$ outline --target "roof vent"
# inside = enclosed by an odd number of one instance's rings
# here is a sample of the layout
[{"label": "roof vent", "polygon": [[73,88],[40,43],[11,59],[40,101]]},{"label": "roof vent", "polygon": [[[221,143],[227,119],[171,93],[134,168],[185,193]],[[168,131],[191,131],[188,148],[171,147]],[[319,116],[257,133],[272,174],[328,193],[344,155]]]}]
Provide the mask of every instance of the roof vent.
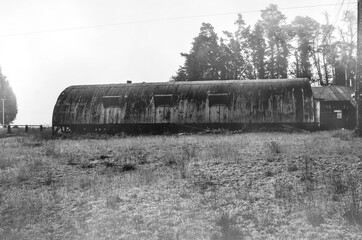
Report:
[{"label": "roof vent", "polygon": [[127,84],[131,84],[133,82],[131,80],[127,80]]}]

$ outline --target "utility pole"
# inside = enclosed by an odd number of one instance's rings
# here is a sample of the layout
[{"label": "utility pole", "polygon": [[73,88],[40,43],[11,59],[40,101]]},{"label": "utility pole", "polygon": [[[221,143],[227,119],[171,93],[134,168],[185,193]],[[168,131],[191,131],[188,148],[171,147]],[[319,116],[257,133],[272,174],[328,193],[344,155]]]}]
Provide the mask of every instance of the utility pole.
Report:
[{"label": "utility pole", "polygon": [[356,82],[355,87],[356,85],[355,94],[355,98],[357,105],[357,124],[355,132],[358,136],[362,137],[362,107],[361,88],[362,82],[361,84],[362,78],[362,0],[358,0],[357,13],[357,67]]},{"label": "utility pole", "polygon": [[4,103],[6,99],[1,99],[2,101],[2,111],[3,109],[2,114],[2,125],[5,126],[5,121],[4,123],[5,115],[5,107]]}]

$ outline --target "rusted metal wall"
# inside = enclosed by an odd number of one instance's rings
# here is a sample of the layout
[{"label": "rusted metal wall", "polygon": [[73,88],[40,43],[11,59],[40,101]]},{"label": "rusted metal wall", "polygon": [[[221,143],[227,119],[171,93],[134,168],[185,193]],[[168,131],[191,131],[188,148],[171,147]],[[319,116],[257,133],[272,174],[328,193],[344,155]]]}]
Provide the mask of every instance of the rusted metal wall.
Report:
[{"label": "rusted metal wall", "polygon": [[175,124],[242,123],[314,123],[313,104],[313,94],[308,80],[304,79],[274,79],[272,80],[244,80],[185,82],[149,83],[70,86],[61,93],[54,108],[53,117],[53,126],[91,125],[120,124],[144,124],[171,123]]},{"label": "rusted metal wall", "polygon": [[354,93],[354,89],[346,86],[333,85],[329,86],[324,86],[312,87],[315,109],[315,121],[321,129],[334,129],[343,128],[354,129],[356,126],[356,104],[355,100],[352,96]]},{"label": "rusted metal wall", "polygon": [[356,109],[351,102],[347,101],[320,101],[320,125],[321,129],[341,129],[339,128],[354,129],[356,126]]}]

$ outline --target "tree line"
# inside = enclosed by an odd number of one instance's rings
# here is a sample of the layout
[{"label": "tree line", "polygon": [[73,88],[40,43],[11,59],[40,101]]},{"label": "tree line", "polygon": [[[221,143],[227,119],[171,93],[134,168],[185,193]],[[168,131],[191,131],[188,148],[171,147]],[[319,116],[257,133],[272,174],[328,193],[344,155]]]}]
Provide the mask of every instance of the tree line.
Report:
[{"label": "tree line", "polygon": [[[223,31],[223,36],[219,37],[210,23],[202,23],[199,34],[193,40],[191,49],[189,53],[180,53],[185,60],[184,64],[180,66],[175,75],[171,77],[171,81],[219,80],[238,79],[267,79],[290,78],[306,78],[324,85],[330,85],[338,77],[349,80],[354,79],[356,70],[356,44],[357,32],[356,13],[352,11],[345,11],[338,27],[330,21],[328,13],[324,13],[325,23],[320,23],[308,16],[298,16],[291,22],[287,24],[285,15],[279,10],[277,5],[271,3],[266,9],[261,11],[261,19],[256,22],[254,26],[247,25],[240,13],[235,22],[236,32]],[[350,81],[346,81],[346,85],[350,86]]]},{"label": "tree line", "polygon": [[2,71],[0,67],[0,122],[2,125],[12,123],[15,119],[17,115],[18,112],[17,103],[16,97],[14,93],[10,84],[5,75],[2,74]]}]

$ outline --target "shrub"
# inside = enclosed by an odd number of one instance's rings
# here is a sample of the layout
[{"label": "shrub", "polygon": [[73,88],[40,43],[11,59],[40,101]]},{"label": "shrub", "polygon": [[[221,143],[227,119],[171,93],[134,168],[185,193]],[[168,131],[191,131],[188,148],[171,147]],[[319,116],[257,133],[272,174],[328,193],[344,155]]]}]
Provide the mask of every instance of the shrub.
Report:
[{"label": "shrub", "polygon": [[175,152],[169,151],[166,152],[164,158],[164,162],[166,166],[175,166],[179,169],[181,177],[183,179],[187,178],[188,170],[188,165],[193,157],[196,155],[195,150],[192,146],[184,145],[180,154],[175,154]]},{"label": "shrub", "polygon": [[182,148],[184,157],[188,159],[193,158],[196,156],[196,151],[195,147],[188,145],[183,145]]},{"label": "shrub", "polygon": [[121,171],[124,172],[128,171],[132,171],[136,170],[136,165],[133,163],[124,163],[121,168]]},{"label": "shrub", "polygon": [[244,239],[245,236],[241,230],[237,227],[237,223],[235,218],[230,216],[228,213],[223,213],[218,217],[220,218],[216,221],[216,225],[221,228],[220,229],[220,233],[218,234],[213,234],[211,240],[235,240]]},{"label": "shrub", "polygon": [[216,185],[215,181],[210,174],[201,172],[198,177],[199,178],[194,180],[194,185],[199,189],[201,194],[205,193],[208,190],[213,189],[217,186]]},{"label": "shrub", "polygon": [[338,195],[343,194],[348,190],[348,186],[343,182],[342,178],[342,174],[337,172],[333,172],[330,176],[330,183],[333,190],[333,194],[337,194]]},{"label": "shrub", "polygon": [[272,170],[268,169],[264,174],[266,177],[270,177],[274,176],[274,172]]},{"label": "shrub", "polygon": [[294,163],[288,163],[287,169],[289,172],[293,172],[298,171],[298,168],[296,164]]},{"label": "shrub", "polygon": [[44,179],[44,185],[48,186],[55,182],[55,177],[53,172],[51,171],[49,171],[46,175]]},{"label": "shrub", "polygon": [[282,149],[280,145],[277,141],[273,140],[271,140],[266,143],[266,144],[270,152],[270,153],[275,154],[280,154],[282,151]]},{"label": "shrub", "polygon": [[178,161],[173,157],[175,156],[170,155],[169,157],[168,155],[164,161],[166,166],[173,166],[178,164]]},{"label": "shrub", "polygon": [[59,154],[59,149],[57,147],[55,142],[53,141],[49,142],[48,142],[47,146],[46,144],[44,148],[45,154],[46,156],[50,156],[57,157]]},{"label": "shrub", "polygon": [[283,199],[292,200],[291,198],[292,196],[291,191],[293,190],[293,186],[289,180],[282,178],[279,179],[277,179],[274,184],[274,194],[276,199]]}]

